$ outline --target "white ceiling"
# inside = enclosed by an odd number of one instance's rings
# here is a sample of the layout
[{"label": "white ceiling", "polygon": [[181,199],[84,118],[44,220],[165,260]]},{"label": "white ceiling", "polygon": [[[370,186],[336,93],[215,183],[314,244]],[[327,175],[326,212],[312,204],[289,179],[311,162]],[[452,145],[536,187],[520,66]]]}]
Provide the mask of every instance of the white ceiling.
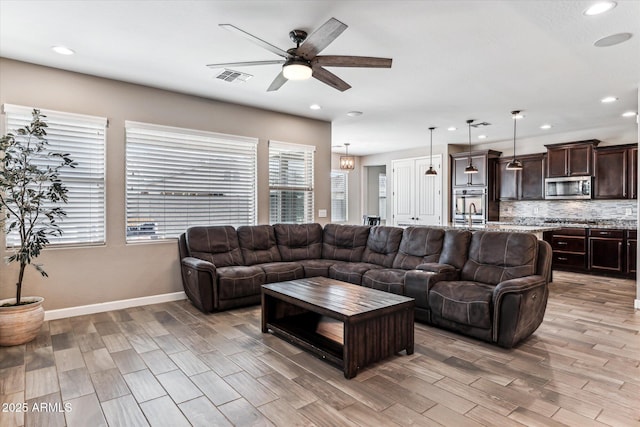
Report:
[{"label": "white ceiling", "polygon": [[[582,13],[593,1],[568,0],[372,1],[357,0],[277,1],[131,1],[62,1],[0,0],[0,56],[194,95],[331,121],[333,125],[333,145],[351,142],[350,153],[364,155],[428,145],[428,128],[435,125],[434,144],[467,143],[466,119],[473,118],[493,125],[473,131],[474,145],[480,132],[489,137],[481,142],[509,146],[513,131],[510,110],[523,109],[526,118],[518,122],[518,138],[548,136],[549,142],[563,142],[562,136],[569,134],[578,139],[612,140],[636,127],[634,118],[621,118],[621,112],[638,109],[638,85],[640,81],[640,0],[618,0],[615,10],[590,18]],[[354,87],[342,93],[315,80],[286,83],[278,92],[265,92],[281,67],[277,65],[237,68],[255,76],[246,83],[228,83],[214,79],[215,72],[204,65],[210,63],[280,59],[275,55],[218,26],[228,22],[283,49],[294,47],[287,34],[292,29],[314,30],[333,16],[349,26],[322,54],[393,57],[392,69],[332,68],[333,72]],[[634,33],[632,39],[615,47],[594,48],[594,40],[620,32]],[[73,56],[60,56],[49,49],[55,45],[65,45],[77,51]],[[620,100],[613,104],[601,104],[600,99],[611,94]],[[345,114],[353,109],[365,113],[355,119]],[[554,126],[545,132],[538,127],[546,121]],[[318,112],[308,109],[315,102],[323,107]],[[445,131],[450,125],[459,128],[454,132]]]}]

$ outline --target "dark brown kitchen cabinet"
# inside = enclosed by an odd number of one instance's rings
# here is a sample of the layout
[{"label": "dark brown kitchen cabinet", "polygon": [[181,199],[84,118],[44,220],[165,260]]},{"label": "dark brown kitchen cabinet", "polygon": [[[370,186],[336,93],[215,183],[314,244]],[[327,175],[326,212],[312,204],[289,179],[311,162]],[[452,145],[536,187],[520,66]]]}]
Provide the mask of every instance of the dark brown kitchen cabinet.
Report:
[{"label": "dark brown kitchen cabinet", "polygon": [[628,190],[628,198],[633,199],[637,199],[638,175],[638,147],[636,143],[635,146],[628,149]]},{"label": "dark brown kitchen cabinet", "polygon": [[506,170],[506,166],[513,158],[508,158],[500,159],[497,165],[497,179],[498,187],[496,193],[500,200],[544,200],[545,154],[543,153],[517,157],[523,165],[523,169],[519,171]]},{"label": "dark brown kitchen cabinet", "polygon": [[636,275],[637,259],[637,230],[627,230],[626,243],[626,273],[630,275]]},{"label": "dark brown kitchen cabinet", "polygon": [[598,229],[590,229],[589,234],[589,269],[594,272],[603,272],[624,273],[623,257],[624,243],[624,230]]},{"label": "dark brown kitchen cabinet", "polygon": [[592,175],[593,171],[592,159],[593,155],[593,151],[600,141],[595,139],[591,140],[579,141],[568,143],[546,145],[547,149],[547,177],[554,177],[577,176]]},{"label": "dark brown kitchen cabinet", "polygon": [[578,272],[585,271],[587,267],[586,259],[587,247],[586,243],[587,237],[586,228],[564,228],[549,233],[545,233],[545,239],[551,244],[553,253],[552,260],[552,268],[561,270],[578,271]]},{"label": "dark brown kitchen cabinet", "polygon": [[637,168],[637,145],[624,145],[604,147],[598,148],[594,153],[594,199],[616,199],[637,198],[636,192]]},{"label": "dark brown kitchen cabinet", "polygon": [[479,171],[474,174],[465,174],[464,171],[469,164],[469,152],[457,153],[451,155],[452,163],[452,170],[451,174],[453,187],[467,187],[471,186],[478,187],[488,187],[493,182],[495,173],[494,163],[501,153],[492,150],[479,151],[471,152],[471,160],[473,164]]}]

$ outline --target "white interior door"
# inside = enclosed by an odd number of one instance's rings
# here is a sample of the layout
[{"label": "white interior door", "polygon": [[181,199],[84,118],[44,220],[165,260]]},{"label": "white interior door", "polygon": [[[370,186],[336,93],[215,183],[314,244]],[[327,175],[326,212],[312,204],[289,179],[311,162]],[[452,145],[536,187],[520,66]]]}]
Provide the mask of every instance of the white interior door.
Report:
[{"label": "white interior door", "polygon": [[414,188],[415,184],[414,171],[414,167],[415,163],[413,159],[404,159],[392,161],[393,177],[393,225],[410,225],[414,223]]},{"label": "white interior door", "polygon": [[434,156],[433,161],[433,166],[438,174],[434,176],[424,175],[431,163],[429,158],[415,160],[415,180],[416,184],[415,207],[415,223],[421,225],[442,225],[442,179],[441,156]]}]

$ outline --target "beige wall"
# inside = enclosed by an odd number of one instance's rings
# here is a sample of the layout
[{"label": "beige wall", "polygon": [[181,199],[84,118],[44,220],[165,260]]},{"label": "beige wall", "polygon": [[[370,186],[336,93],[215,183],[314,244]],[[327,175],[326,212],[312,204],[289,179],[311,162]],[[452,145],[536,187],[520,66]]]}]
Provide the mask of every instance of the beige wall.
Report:
[{"label": "beige wall", "polygon": [[[142,86],[48,68],[0,58],[0,102],[75,113],[107,117],[109,121],[107,136],[107,224],[106,245],[97,247],[46,249],[37,261],[43,264],[50,277],[44,280],[33,268],[29,268],[24,295],[39,295],[46,298],[45,309],[49,310],[182,291],[176,242],[125,244],[125,156],[124,121],[129,120],[260,138],[258,152],[258,223],[268,223],[268,139],[316,146],[315,177],[315,220],[324,224],[330,217],[331,123],[196,97]],[[0,298],[14,297],[17,268],[2,263],[0,267]],[[317,218],[318,209],[327,209],[329,218]],[[0,236],[0,255],[4,257],[4,236]]]}]

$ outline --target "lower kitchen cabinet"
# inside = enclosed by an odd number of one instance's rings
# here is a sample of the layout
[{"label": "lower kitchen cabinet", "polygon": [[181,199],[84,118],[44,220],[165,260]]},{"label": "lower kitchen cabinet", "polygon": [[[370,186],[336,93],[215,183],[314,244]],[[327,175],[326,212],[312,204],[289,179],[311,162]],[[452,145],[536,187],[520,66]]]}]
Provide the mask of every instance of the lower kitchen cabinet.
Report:
[{"label": "lower kitchen cabinet", "polygon": [[596,229],[590,229],[588,241],[589,243],[589,269],[594,272],[601,272],[624,273],[624,258],[623,254],[624,246],[624,230]]},{"label": "lower kitchen cabinet", "polygon": [[544,233],[544,239],[550,243],[553,251],[552,268],[558,270],[571,271],[634,278],[636,274],[637,230],[629,230],[598,228],[563,228],[550,232]]}]

